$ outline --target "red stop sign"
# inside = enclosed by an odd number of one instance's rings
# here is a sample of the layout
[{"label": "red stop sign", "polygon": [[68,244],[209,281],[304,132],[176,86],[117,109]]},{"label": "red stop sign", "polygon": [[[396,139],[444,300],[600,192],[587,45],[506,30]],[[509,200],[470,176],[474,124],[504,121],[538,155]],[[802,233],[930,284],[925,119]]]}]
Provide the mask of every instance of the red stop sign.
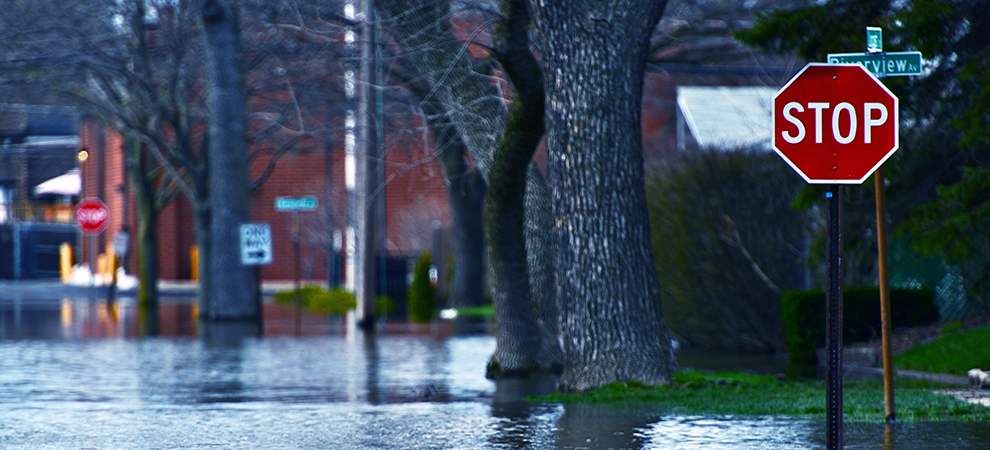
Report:
[{"label": "red stop sign", "polygon": [[98,234],[105,229],[108,223],[109,215],[109,211],[106,205],[98,198],[87,198],[80,201],[75,210],[75,220],[83,233]]},{"label": "red stop sign", "polygon": [[774,98],[773,135],[773,147],[808,183],[823,184],[860,184],[897,150],[899,129],[898,99],[871,74],[859,65],[845,64],[841,65],[812,63],[806,66],[780,90]]}]

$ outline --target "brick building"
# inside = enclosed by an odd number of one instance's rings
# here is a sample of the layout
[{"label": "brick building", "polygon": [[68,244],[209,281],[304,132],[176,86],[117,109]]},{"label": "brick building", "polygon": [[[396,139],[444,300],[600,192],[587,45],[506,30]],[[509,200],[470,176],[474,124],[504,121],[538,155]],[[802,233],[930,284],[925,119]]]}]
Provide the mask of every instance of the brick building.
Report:
[{"label": "brick building", "polygon": [[[290,280],[294,276],[291,234],[293,213],[279,212],[274,209],[275,198],[285,196],[315,196],[318,200],[317,211],[300,213],[302,276],[307,280],[326,282],[332,268],[328,263],[333,258],[343,258],[334,245],[335,234],[341,246],[346,246],[347,197],[346,193],[345,154],[343,146],[314,141],[308,148],[283,154],[264,183],[250,194],[251,222],[268,222],[272,228],[274,263],[261,268],[263,280]],[[445,226],[449,221],[443,174],[427,138],[421,135],[423,127],[411,126],[397,136],[385,140],[385,201],[386,255],[395,258],[414,257],[429,246],[434,225]],[[111,212],[108,227],[98,238],[98,248],[106,249],[115,233],[136,230],[134,202],[121,146],[123,141],[119,134],[95,121],[84,121],[80,131],[80,144],[90,156],[81,164],[83,191],[81,197],[98,197],[106,203]],[[191,252],[195,244],[193,216],[190,201],[179,194],[162,212],[158,221],[160,277],[167,280],[191,279],[193,266]],[[261,176],[268,162],[255,161],[250,169],[253,180]],[[126,263],[128,273],[136,273],[136,261],[131,257]],[[135,243],[130,239],[128,255],[134,255]],[[88,249],[83,248],[82,261],[89,261]]]}]

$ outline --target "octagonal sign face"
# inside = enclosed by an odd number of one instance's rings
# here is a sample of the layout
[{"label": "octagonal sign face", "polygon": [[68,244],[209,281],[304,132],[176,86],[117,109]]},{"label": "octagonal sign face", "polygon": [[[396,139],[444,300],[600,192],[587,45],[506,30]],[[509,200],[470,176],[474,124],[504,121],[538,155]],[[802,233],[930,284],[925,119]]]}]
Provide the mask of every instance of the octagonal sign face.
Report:
[{"label": "octagonal sign face", "polygon": [[107,206],[98,198],[87,198],[80,201],[75,210],[75,219],[81,231],[88,234],[98,234],[104,230],[107,226],[109,217],[109,211]]},{"label": "octagonal sign face", "polygon": [[807,65],[775,95],[773,111],[773,146],[776,152],[796,170],[809,184],[860,184],[898,149],[899,122],[898,99],[870,73],[857,64],[825,64],[813,63]]}]

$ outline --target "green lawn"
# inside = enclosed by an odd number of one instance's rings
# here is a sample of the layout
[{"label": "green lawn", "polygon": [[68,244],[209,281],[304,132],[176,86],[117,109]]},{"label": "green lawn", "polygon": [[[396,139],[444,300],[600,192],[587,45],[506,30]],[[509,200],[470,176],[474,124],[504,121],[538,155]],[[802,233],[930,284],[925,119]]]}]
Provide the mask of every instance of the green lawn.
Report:
[{"label": "green lawn", "polygon": [[965,376],[967,371],[973,368],[990,369],[990,325],[963,332],[949,334],[931,343],[913,348],[902,354],[895,356],[894,361],[898,368],[933,373],[944,373]]},{"label": "green lawn", "polygon": [[[541,401],[561,403],[607,403],[636,402],[654,404],[660,410],[679,415],[814,416],[825,414],[825,383],[820,381],[808,382],[782,381],[770,376],[749,375],[731,372],[707,373],[688,371],[675,374],[672,385],[656,387],[626,383],[612,384],[591,392],[576,394],[557,394],[533,399]],[[898,419],[926,421],[937,420],[966,420],[979,421],[990,420],[990,408],[975,405],[946,396],[935,394],[930,386],[916,385],[908,387],[898,386],[895,392]],[[847,383],[844,387],[844,420],[866,422],[882,422],[884,418],[883,388],[880,383]]]}]

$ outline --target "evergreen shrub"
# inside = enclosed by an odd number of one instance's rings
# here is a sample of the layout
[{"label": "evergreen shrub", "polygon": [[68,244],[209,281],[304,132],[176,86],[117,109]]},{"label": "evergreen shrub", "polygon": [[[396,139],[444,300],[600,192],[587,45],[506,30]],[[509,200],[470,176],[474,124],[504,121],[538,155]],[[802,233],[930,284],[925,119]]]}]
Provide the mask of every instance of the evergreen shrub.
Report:
[{"label": "evergreen shrub", "polygon": [[[817,364],[816,349],[825,346],[825,312],[826,292],[821,289],[806,290],[791,290],[783,293],[780,300],[786,341],[791,364],[799,366],[812,366]],[[872,341],[881,337],[881,319],[878,287],[863,286],[843,288],[843,344]],[[890,289],[891,329],[929,325],[938,320],[938,312],[934,302],[934,291],[926,289]]]},{"label": "evergreen shrub", "polygon": [[413,279],[407,291],[408,305],[408,311],[410,320],[415,323],[429,323],[432,317],[435,301],[435,289],[430,279],[430,270],[432,263],[429,253],[424,251],[415,266],[413,273]]}]

